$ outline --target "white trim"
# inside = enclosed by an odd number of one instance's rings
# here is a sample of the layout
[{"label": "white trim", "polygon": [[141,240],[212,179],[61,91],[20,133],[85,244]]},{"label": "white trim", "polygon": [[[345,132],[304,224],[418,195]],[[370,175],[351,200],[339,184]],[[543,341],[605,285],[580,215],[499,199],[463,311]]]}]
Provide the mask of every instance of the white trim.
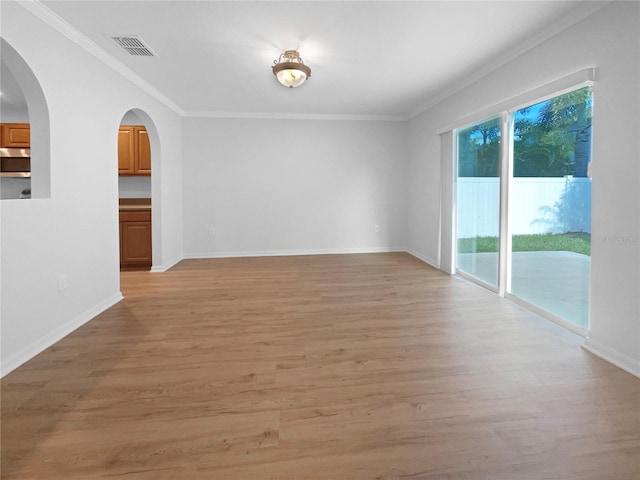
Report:
[{"label": "white trim", "polygon": [[119,61],[43,4],[38,0],[23,0],[16,3],[40,19],[63,35],[97,59],[115,71],[140,88],[145,92],[178,114],[183,115],[184,111],[175,103],[150,84]]},{"label": "white trim", "polygon": [[477,122],[500,115],[503,112],[512,113],[526,106],[532,105],[580,88],[593,85],[596,78],[596,67],[591,67],[579,71],[532,90],[508,99],[461,118],[449,124],[438,129],[435,133],[440,134],[459,128],[462,128]]},{"label": "white trim", "polygon": [[526,301],[510,293],[505,293],[504,298],[510,300],[529,311],[534,313],[541,317],[550,321],[580,336],[585,337],[588,333],[588,331],[563,318]]},{"label": "white trim", "polygon": [[120,291],[100,303],[78,315],[37,340],[26,346],[6,359],[2,361],[1,370],[1,376],[3,377],[37,355],[42,352],[68,335],[106,310],[124,299]]},{"label": "white trim", "polygon": [[587,86],[593,86],[596,80],[597,69],[595,67],[585,69],[529,92],[512,99],[515,102],[522,102],[511,107],[507,113],[514,113],[521,109],[565,94]]},{"label": "white trim", "polygon": [[581,346],[585,350],[598,357],[614,365],[639,378],[640,378],[640,362],[636,359],[630,357],[588,337]]},{"label": "white trim", "polygon": [[513,115],[503,112],[501,116],[501,140],[500,161],[501,169],[499,181],[500,182],[499,225],[499,253],[498,270],[499,274],[498,283],[498,291],[500,296],[504,296],[511,288],[511,256],[512,252],[511,219],[511,195],[513,180],[512,157],[513,159]]},{"label": "white trim", "polygon": [[179,256],[174,259],[159,266],[152,266],[150,272],[155,273],[160,273],[165,272],[167,271],[178,263],[183,260],[184,256]]},{"label": "white trim", "polygon": [[[520,43],[510,51],[498,57],[466,77],[461,81],[453,84],[448,88],[441,90],[439,94],[409,113],[408,118],[412,119],[428,110],[467,87],[475,83],[484,77],[546,41],[595,13],[610,3],[611,1],[598,2],[590,1],[577,6],[572,11],[537,34],[529,37],[527,41]],[[577,9],[583,10],[576,12]]]},{"label": "white trim", "polygon": [[612,1],[599,1],[583,2],[569,13],[526,41],[519,44],[505,54],[501,55],[461,81],[443,90],[416,109],[404,114],[388,115],[324,114],[299,114],[277,113],[273,114],[254,112],[211,112],[185,111],[174,102],[95,43],[47,7],[39,0],[22,0],[17,3],[93,56],[126,78],[179,115],[189,117],[226,118],[236,118],[316,120],[404,121],[410,120],[472,84],[535,47],[593,14]]},{"label": "white trim", "polygon": [[183,111],[183,109],[141,77],[130,69],[43,4],[38,0],[24,0],[17,3],[80,47],[134,84],[179,115],[183,117],[217,118],[230,119],[307,120],[373,121],[406,121],[410,118],[406,114],[394,115],[326,114],[300,113],[273,113],[251,112]]},{"label": "white trim", "polygon": [[498,288],[491,285],[487,283],[478,277],[457,268],[456,267],[455,273],[452,275],[462,280],[466,281],[500,296]]},{"label": "white trim", "polygon": [[285,250],[263,251],[248,251],[212,252],[192,253],[184,254],[184,259],[224,258],[257,257],[286,256],[328,255],[333,254],[349,254],[372,253],[388,253],[407,252],[406,247],[370,247],[366,248],[325,249],[313,250]]},{"label": "white trim", "polygon": [[440,134],[440,168],[438,224],[438,257],[440,268],[450,274],[454,274],[456,267],[455,250],[456,252],[457,210],[457,144],[453,130]]},{"label": "white trim", "polygon": [[262,257],[285,256],[298,256],[321,255],[381,253],[406,253],[412,256],[434,268],[441,270],[436,261],[413,250],[402,247],[376,248],[348,249],[337,249],[307,250],[301,251],[297,250],[289,251],[249,252],[233,252],[185,254],[184,259],[226,258]]},{"label": "white trim", "polygon": [[346,114],[324,114],[302,113],[271,113],[249,112],[226,112],[204,111],[187,111],[182,113],[184,117],[203,118],[236,119],[286,120],[313,120],[344,121],[385,121],[402,122],[410,119],[405,115],[368,115]]},{"label": "white trim", "polygon": [[437,269],[443,271],[440,267],[437,261],[427,256],[421,254],[411,249],[407,249],[406,252],[407,253],[432,267]]}]

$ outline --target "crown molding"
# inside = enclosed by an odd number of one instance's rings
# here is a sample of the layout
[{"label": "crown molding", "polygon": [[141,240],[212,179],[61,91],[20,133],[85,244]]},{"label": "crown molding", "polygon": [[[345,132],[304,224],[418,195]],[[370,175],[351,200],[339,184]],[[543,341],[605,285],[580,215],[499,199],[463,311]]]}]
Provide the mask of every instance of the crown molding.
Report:
[{"label": "crown molding", "polygon": [[100,47],[95,43],[64,20],[44,5],[38,0],[21,0],[16,3],[43,21],[100,61],[115,71],[140,88],[146,93],[165,105],[179,115],[183,115],[184,111],[180,107],[150,84],[143,79]]},{"label": "crown molding", "polygon": [[454,83],[434,96],[417,108],[408,113],[407,119],[412,119],[428,110],[467,87],[512,61],[534,48],[595,13],[614,1],[612,0],[604,1],[589,1],[581,3],[579,8],[562,17],[524,42],[520,43],[473,73],[467,76],[461,81]]},{"label": "crown molding", "polygon": [[348,114],[324,114],[302,113],[270,113],[248,112],[185,111],[182,115],[185,117],[198,118],[240,119],[279,120],[312,120],[321,121],[325,120],[338,121],[392,121],[396,122],[407,121],[409,118],[405,115],[370,115]]},{"label": "crown molding", "polygon": [[185,111],[175,103],[103,49],[56,14],[38,0],[22,0],[17,3],[103,63],[114,70],[148,94],[181,116],[186,117],[240,119],[293,120],[332,120],[355,121],[405,121],[409,119],[406,115],[368,115],[346,114],[306,114],[243,112],[219,112]]},{"label": "crown molding", "polygon": [[516,46],[472,74],[446,88],[415,109],[404,114],[394,115],[325,114],[301,113],[222,112],[214,111],[185,111],[170,99],[52,11],[38,0],[22,0],[15,2],[56,30],[80,47],[179,115],[184,117],[201,118],[252,119],[279,120],[331,120],[354,121],[406,121],[414,118],[532,49],[598,11],[614,0],[580,2],[580,7],[556,21],[534,36]]},{"label": "crown molding", "polygon": [[531,90],[502,101],[460,118],[456,119],[455,121],[437,129],[436,134],[440,135],[451,130],[475,123],[492,116],[497,116],[502,112],[513,113],[521,109],[532,105],[586,86],[593,86],[597,77],[597,67],[592,67],[583,69]]}]

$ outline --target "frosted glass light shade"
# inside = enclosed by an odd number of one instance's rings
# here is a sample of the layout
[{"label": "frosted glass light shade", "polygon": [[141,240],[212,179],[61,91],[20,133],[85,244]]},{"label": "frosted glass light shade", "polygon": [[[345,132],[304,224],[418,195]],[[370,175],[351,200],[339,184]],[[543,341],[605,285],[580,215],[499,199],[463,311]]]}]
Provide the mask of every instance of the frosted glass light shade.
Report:
[{"label": "frosted glass light shade", "polygon": [[306,73],[300,70],[296,69],[284,69],[276,73],[276,77],[281,84],[287,87],[292,88],[297,87],[301,85],[306,81],[307,77]]},{"label": "frosted glass light shade", "polygon": [[284,87],[293,88],[302,85],[311,75],[311,70],[307,65],[306,66],[296,50],[288,50],[281,54],[279,60],[275,60],[272,69],[278,80]]}]

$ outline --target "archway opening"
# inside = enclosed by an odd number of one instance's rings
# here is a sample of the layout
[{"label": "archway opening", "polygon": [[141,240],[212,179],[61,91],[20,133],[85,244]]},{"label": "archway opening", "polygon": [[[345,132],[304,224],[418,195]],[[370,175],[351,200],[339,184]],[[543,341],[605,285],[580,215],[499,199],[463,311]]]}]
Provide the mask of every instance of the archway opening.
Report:
[{"label": "archway opening", "polygon": [[0,98],[2,114],[2,141],[0,191],[1,199],[36,198],[51,198],[50,132],[48,107],[43,91],[34,73],[21,56],[7,41],[0,37],[0,83],[2,87],[2,94]]},{"label": "archway opening", "polygon": [[159,144],[157,130],[154,123],[146,112],[139,109],[131,109],[125,113],[121,120],[118,130],[118,184],[119,206],[120,270],[150,270],[153,265],[154,250],[159,249],[159,235],[154,235],[154,232],[159,232],[159,215],[154,215],[154,211],[158,204],[154,201],[152,176],[156,175],[159,158]]}]

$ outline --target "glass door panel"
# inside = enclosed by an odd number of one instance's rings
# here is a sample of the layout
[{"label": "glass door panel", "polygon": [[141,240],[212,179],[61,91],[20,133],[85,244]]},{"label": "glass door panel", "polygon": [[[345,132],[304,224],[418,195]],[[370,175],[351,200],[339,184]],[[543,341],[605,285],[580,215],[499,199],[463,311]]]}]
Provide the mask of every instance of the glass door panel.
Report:
[{"label": "glass door panel", "polygon": [[541,309],[563,318],[584,329],[588,329],[588,318],[591,230],[591,180],[587,175],[587,167],[591,159],[591,93],[589,88],[583,88],[517,111],[514,115],[513,150],[513,177],[511,185],[511,276],[509,293]]},{"label": "glass door panel", "polygon": [[457,174],[456,233],[457,237],[456,260],[457,270],[472,276],[492,287],[498,287],[498,262],[500,198],[500,144],[501,140],[500,117],[495,117],[459,130],[457,134]]}]

